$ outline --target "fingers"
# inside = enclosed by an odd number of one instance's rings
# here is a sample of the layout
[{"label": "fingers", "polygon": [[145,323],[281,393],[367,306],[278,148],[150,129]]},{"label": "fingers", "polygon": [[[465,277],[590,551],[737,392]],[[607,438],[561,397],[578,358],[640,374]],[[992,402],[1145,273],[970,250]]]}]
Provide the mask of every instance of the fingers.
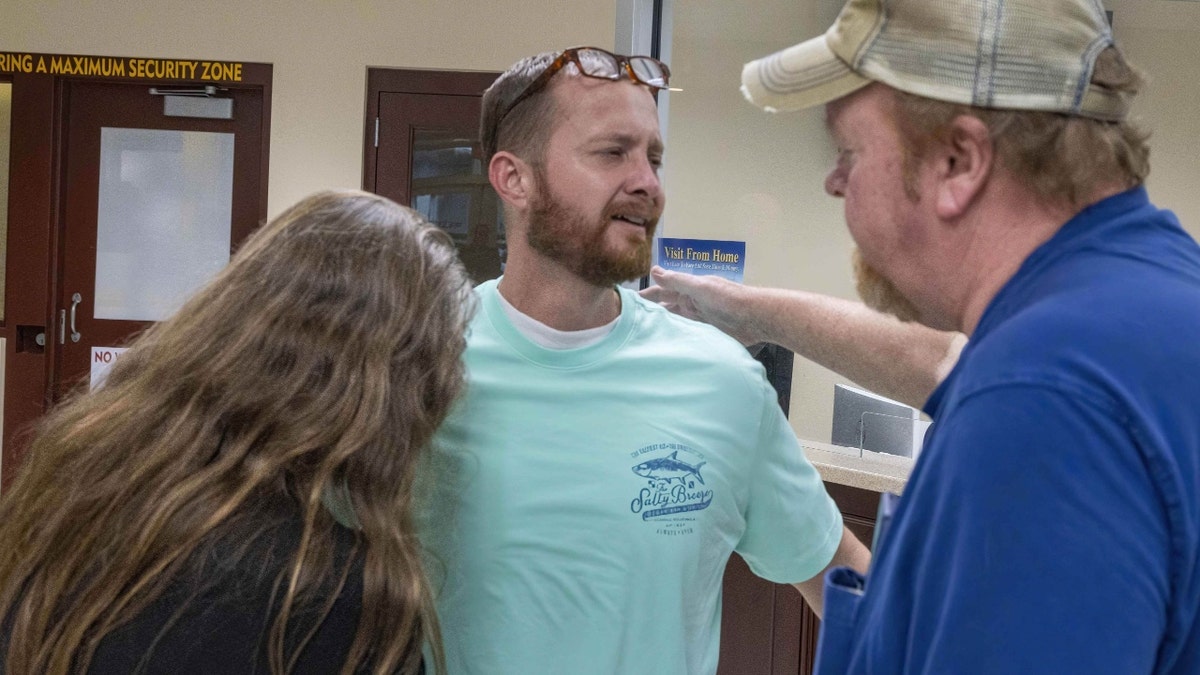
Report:
[{"label": "fingers", "polygon": [[673,292],[682,294],[686,293],[691,286],[691,282],[695,281],[697,277],[685,273],[670,271],[657,265],[652,267],[650,275],[655,284],[666,288]]},{"label": "fingers", "polygon": [[652,302],[659,303],[664,303],[669,301],[674,294],[665,289],[661,286],[649,286],[639,292],[641,297]]},{"label": "fingers", "polygon": [[709,281],[703,277],[679,272],[670,271],[655,265],[651,270],[651,276],[655,284],[639,292],[643,298],[657,303],[672,312],[691,319],[705,321],[697,301],[696,294],[702,290],[704,282]]},{"label": "fingers", "polygon": [[686,283],[692,275],[668,270],[656,265],[651,268],[650,275],[655,284],[666,287],[675,291],[682,292],[687,285]]},{"label": "fingers", "polygon": [[678,302],[681,294],[677,288],[673,287],[674,279],[678,275],[668,271],[656,265],[651,268],[650,276],[655,283],[640,291],[641,296],[647,300],[668,306],[668,308]]}]

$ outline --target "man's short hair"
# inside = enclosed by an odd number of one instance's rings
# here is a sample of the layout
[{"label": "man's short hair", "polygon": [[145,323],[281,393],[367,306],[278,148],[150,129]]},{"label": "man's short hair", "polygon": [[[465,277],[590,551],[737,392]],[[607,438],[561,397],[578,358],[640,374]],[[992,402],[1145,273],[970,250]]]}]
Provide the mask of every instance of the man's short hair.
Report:
[{"label": "man's short hair", "polygon": [[486,166],[498,150],[511,151],[533,163],[540,162],[551,131],[555,110],[554,96],[550,95],[551,87],[546,87],[530,96],[509,111],[504,118],[500,119],[501,114],[561,53],[550,51],[522,59],[505,71],[485,92],[482,101],[480,136]]},{"label": "man's short hair", "polygon": [[[1107,121],[1052,112],[982,108],[941,101],[895,90],[894,116],[906,152],[904,169],[906,186],[912,185],[917,165],[934,144],[943,141],[952,121],[960,115],[971,115],[985,122],[995,148],[997,159],[1010,175],[1044,203],[1079,209],[1087,205],[1097,190],[1118,183],[1128,188],[1143,184],[1149,172],[1148,134],[1131,120]],[[1116,47],[1110,47],[1098,57],[1092,78],[1093,82],[1124,97],[1133,98],[1143,81],[1141,74],[1123,59]]]}]

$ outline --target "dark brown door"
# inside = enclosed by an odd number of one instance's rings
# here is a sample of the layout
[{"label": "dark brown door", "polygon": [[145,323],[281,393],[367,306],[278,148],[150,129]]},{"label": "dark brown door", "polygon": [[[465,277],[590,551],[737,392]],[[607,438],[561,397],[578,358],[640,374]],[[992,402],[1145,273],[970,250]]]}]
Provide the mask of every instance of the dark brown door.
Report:
[{"label": "dark brown door", "polygon": [[[33,54],[35,61],[121,65],[112,72],[16,71],[3,75],[11,81],[10,178],[3,332],[5,350],[0,490],[14,477],[36,422],[71,383],[87,377],[89,352],[94,346],[120,347],[130,335],[166,313],[161,297],[145,296],[157,311],[125,314],[111,296],[115,278],[129,289],[162,293],[200,284],[194,260],[176,255],[180,248],[204,252],[215,268],[266,215],[272,68],[271,64],[210,62],[190,74],[207,80],[163,78],[140,66],[183,62],[166,59],[125,59],[118,57]],[[215,117],[214,107],[185,99],[172,99],[174,116],[167,116],[165,98],[150,94],[150,88],[208,94],[229,104],[229,113]],[[173,185],[189,197],[184,208],[143,187]],[[222,222],[207,240],[197,240],[198,223]],[[161,245],[173,238],[188,242],[172,250]],[[143,215],[140,221],[125,223],[126,210]],[[224,188],[223,209],[209,197]],[[167,282],[146,281],[146,274],[156,273]],[[223,218],[201,217],[220,210]],[[69,323],[75,309],[75,330]]]},{"label": "dark brown door", "polygon": [[57,397],[85,378],[98,365],[109,365],[113,348],[121,348],[131,335],[172,313],[187,296],[225,265],[232,249],[260,224],[262,184],[263,91],[254,89],[229,89],[216,96],[232,99],[232,120],[164,115],[164,96],[151,94],[149,85],[70,81],[64,89],[67,118],[61,248],[53,339],[58,345],[52,388]]},{"label": "dark brown door", "polygon": [[476,282],[494,278],[502,273],[505,251],[504,225],[499,200],[489,182],[478,140],[481,94],[497,75],[489,73],[370,69],[368,76],[368,136],[363,187],[413,208],[450,233],[470,274]]}]

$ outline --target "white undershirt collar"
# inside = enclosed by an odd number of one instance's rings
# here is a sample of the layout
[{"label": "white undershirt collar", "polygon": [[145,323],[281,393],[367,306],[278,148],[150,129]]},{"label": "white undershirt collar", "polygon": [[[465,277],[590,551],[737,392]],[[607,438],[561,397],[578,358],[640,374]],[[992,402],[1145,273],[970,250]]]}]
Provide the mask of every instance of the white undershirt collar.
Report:
[{"label": "white undershirt collar", "polygon": [[521,312],[510,303],[497,291],[496,295],[507,317],[517,331],[531,341],[543,348],[563,350],[583,348],[600,342],[614,330],[620,318],[620,314],[610,322],[594,328],[572,331],[564,331],[553,328]]}]

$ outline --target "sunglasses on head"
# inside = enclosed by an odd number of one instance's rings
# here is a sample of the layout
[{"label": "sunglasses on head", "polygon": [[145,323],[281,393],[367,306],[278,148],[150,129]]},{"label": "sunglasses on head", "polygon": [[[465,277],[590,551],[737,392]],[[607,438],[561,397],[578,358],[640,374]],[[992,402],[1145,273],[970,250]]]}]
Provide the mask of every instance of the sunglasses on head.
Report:
[{"label": "sunglasses on head", "polygon": [[511,101],[497,117],[496,128],[517,105],[543,89],[555,75],[568,64],[574,64],[580,74],[589,77],[615,81],[625,77],[656,90],[669,89],[670,71],[666,64],[650,56],[621,56],[596,47],[573,47],[564,51],[535,79],[516,97]]}]

